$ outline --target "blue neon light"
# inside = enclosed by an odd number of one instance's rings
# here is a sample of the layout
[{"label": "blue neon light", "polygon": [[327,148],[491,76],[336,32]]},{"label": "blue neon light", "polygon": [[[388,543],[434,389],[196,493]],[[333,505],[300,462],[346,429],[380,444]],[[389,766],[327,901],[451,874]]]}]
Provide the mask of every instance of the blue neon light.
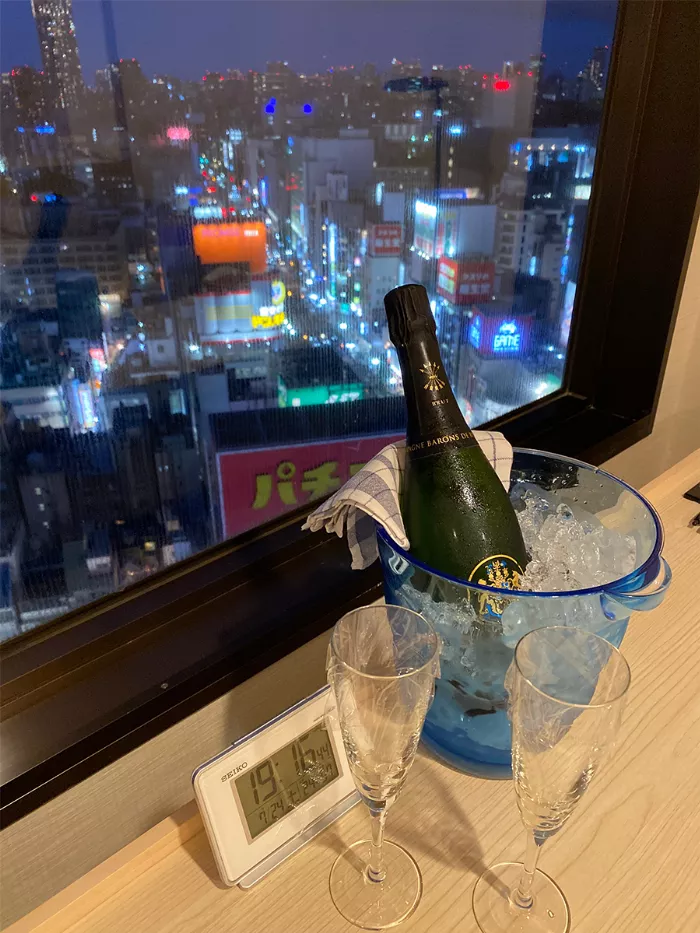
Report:
[{"label": "blue neon light", "polygon": [[305,104],[304,104],[302,109],[305,114],[310,114],[313,112],[313,108],[311,104],[307,103]]},{"label": "blue neon light", "polygon": [[55,134],[55,126],[48,124],[43,124],[35,127],[35,133],[42,135],[51,135]]},{"label": "blue neon light", "polygon": [[470,325],[468,333],[468,341],[475,349],[479,349],[481,342],[481,318],[479,315],[475,315]]},{"label": "blue neon light", "polygon": [[505,354],[512,354],[520,352],[521,348],[521,333],[514,321],[504,321],[495,334],[493,340],[492,349],[494,353]]},{"label": "blue neon light", "polygon": [[271,97],[265,107],[265,113],[271,115],[275,113],[276,103],[276,99]]},{"label": "blue neon light", "polygon": [[463,133],[463,127],[459,125],[453,125],[449,127],[448,133],[453,136],[461,136]]},{"label": "blue neon light", "polygon": [[20,126],[21,127],[17,127],[17,132],[21,133],[25,133],[25,128]]}]

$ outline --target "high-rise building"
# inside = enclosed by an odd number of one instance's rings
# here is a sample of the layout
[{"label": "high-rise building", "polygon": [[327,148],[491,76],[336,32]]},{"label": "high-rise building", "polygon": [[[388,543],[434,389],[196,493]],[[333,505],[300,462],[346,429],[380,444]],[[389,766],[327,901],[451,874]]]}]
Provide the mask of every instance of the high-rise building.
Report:
[{"label": "high-rise building", "polygon": [[72,0],[32,0],[32,10],[37,29],[44,71],[54,103],[60,110],[77,109],[80,105],[84,90],[84,86],[78,53],[78,48],[72,13]]},{"label": "high-rise building", "polygon": [[80,270],[59,270],[56,274],[56,285],[57,311],[60,336],[65,339],[82,339],[94,342],[101,340],[102,324],[100,313],[98,278],[93,273]]},{"label": "high-rise building", "polygon": [[9,86],[11,101],[15,108],[18,124],[26,128],[32,129],[44,120],[44,76],[33,68],[29,66],[21,66],[13,69],[9,74]]},{"label": "high-rise building", "polygon": [[596,99],[603,99],[608,67],[609,49],[608,45],[594,48],[590,58],[578,76],[578,92],[579,100],[585,102]]}]

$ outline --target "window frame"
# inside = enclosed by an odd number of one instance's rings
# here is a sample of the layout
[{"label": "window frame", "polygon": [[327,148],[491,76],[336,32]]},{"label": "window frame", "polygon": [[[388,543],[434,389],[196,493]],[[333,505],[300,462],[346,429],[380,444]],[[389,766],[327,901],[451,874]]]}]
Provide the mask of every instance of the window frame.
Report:
[{"label": "window frame", "polygon": [[[380,570],[352,573],[344,540],[299,530],[309,506],[192,557],[150,580],[106,597],[0,646],[0,742],[27,723],[28,742],[20,763],[2,778],[0,826],[9,824],[209,702],[332,625],[341,612],[381,595]],[[652,428],[696,214],[700,169],[698,115],[677,88],[696,86],[695,50],[700,44],[698,6],[672,0],[620,0],[610,77],[605,103],[564,384],[558,392],[490,423],[517,445],[537,447],[599,463],[648,435]],[[60,723],[49,718],[41,729],[42,703],[63,711]],[[123,687],[118,696],[103,687],[118,666]]]}]

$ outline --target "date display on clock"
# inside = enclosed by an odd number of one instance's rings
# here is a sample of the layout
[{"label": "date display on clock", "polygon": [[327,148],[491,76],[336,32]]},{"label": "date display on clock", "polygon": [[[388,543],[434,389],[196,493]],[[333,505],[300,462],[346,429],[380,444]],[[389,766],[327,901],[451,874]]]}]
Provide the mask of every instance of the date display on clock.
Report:
[{"label": "date display on clock", "polygon": [[222,880],[226,883],[249,887],[352,806],[359,799],[352,780],[333,710],[331,688],[325,687],[197,769],[193,776],[195,794]]},{"label": "date display on clock", "polygon": [[316,724],[312,729],[276,751],[268,758],[235,779],[232,790],[245,818],[250,840],[254,839],[271,827],[280,819],[337,779],[340,773],[327,726],[322,722]]}]

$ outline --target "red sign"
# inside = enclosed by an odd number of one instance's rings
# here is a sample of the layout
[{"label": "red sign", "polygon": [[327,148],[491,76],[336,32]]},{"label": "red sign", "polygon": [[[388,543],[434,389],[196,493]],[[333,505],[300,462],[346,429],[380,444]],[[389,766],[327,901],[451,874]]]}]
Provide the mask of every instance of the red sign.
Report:
[{"label": "red sign", "polygon": [[369,254],[374,257],[389,256],[399,256],[401,251],[402,239],[402,225],[399,223],[384,223],[371,225],[370,229],[369,244]]},{"label": "red sign", "polygon": [[249,451],[222,452],[217,454],[221,510],[224,536],[232,537],[294,509],[314,499],[324,498],[336,491],[383,447],[400,439],[403,435],[381,435],[345,440],[337,440],[283,447],[266,448]]},{"label": "red sign", "polygon": [[468,305],[477,302],[490,299],[493,292],[495,269],[494,263],[489,260],[466,260],[459,263],[450,259],[441,258],[438,267],[438,278],[437,291],[441,296],[457,305]]},{"label": "red sign", "polygon": [[450,259],[440,258],[438,265],[438,274],[437,291],[439,295],[452,302],[455,301],[457,286],[457,278],[459,271],[458,263]]}]

